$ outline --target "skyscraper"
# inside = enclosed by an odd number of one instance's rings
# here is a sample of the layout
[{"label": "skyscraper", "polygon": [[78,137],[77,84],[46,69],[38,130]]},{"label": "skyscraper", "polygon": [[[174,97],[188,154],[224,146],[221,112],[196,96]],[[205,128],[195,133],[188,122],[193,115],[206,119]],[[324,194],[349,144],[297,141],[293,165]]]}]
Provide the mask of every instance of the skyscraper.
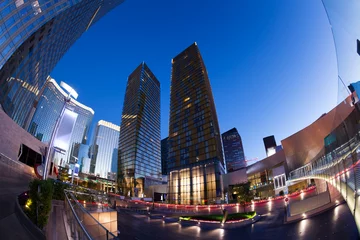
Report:
[{"label": "skyscraper", "polygon": [[[44,143],[49,143],[52,134],[65,102],[65,96],[69,95],[57,84],[55,80],[50,77],[49,76],[47,81],[35,100],[35,111],[32,118],[29,122],[28,132],[30,133]],[[78,114],[72,134],[69,146],[69,148],[65,154],[56,153],[54,157],[55,163],[57,165],[65,166],[66,163],[75,162],[78,157],[81,144],[86,144],[88,136],[88,132],[95,112],[90,108],[73,99],[72,99],[68,106],[71,110]]]},{"label": "skyscraper", "polygon": [[107,178],[109,172],[112,172],[112,165],[115,164],[117,165],[117,157],[120,128],[119,126],[109,122],[103,121],[105,120],[100,120],[97,124],[95,132],[94,141],[93,145],[97,145],[97,151],[95,157],[94,155],[95,161],[95,169],[94,171],[95,175],[98,175],[103,178]]},{"label": "skyscraper", "polygon": [[209,79],[205,65],[196,43],[195,43],[172,59],[171,89],[170,106],[169,138],[168,169],[169,193],[168,198],[171,203],[190,204],[208,204],[218,202],[223,198],[223,188],[220,175],[224,173],[224,164],[221,139],[215,106]]},{"label": "skyscraper", "polygon": [[246,167],[246,165],[244,151],[241,137],[238,132],[236,128],[233,128],[228,131],[222,134],[222,139],[224,150],[225,159],[227,170],[228,172],[232,172],[244,167]]},{"label": "skyscraper", "polygon": [[267,157],[268,157],[276,153],[277,144],[276,143],[275,137],[273,135],[263,138],[264,145],[266,152]]},{"label": "skyscraper", "polygon": [[118,172],[119,176],[125,180],[123,188],[126,194],[130,191],[135,196],[143,193],[144,181],[146,177],[159,178],[161,175],[161,158],[160,135],[160,83],[145,63],[143,62],[132,72],[128,78],[121,120],[121,130],[119,140],[119,159]]},{"label": "skyscraper", "polygon": [[161,141],[161,161],[162,175],[167,175],[167,166],[168,150],[168,137],[162,140]]},{"label": "skyscraper", "polygon": [[123,0],[78,0],[74,1],[64,0],[50,1],[34,0],[30,1],[18,0],[14,1],[8,0],[2,0],[0,6],[0,104],[6,113],[19,125],[26,129],[29,128],[27,124],[30,119],[34,101],[39,91],[44,85],[48,76],[57,63],[74,42],[98,20],[113,8],[123,2]]}]

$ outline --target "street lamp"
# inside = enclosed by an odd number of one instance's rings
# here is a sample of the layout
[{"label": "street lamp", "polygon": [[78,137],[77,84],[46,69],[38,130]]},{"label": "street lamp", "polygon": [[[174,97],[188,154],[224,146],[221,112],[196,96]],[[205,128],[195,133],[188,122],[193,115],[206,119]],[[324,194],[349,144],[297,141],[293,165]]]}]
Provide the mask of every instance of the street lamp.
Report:
[{"label": "street lamp", "polygon": [[53,130],[46,155],[44,167],[43,177],[43,181],[47,179],[48,171],[48,167],[50,159],[51,153],[54,143],[55,138],[58,132],[61,120],[63,117],[67,104],[68,103],[70,103],[72,98],[77,99],[78,95],[78,94],[74,89],[64,82],[61,81],[60,85],[68,94],[68,95],[64,97],[64,104],[61,113],[56,122],[55,126]]}]

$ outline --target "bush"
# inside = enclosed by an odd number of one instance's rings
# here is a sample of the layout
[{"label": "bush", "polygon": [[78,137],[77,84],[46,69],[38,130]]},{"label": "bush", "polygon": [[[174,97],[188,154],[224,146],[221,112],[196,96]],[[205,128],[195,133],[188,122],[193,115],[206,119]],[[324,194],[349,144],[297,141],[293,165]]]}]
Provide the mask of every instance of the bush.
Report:
[{"label": "bush", "polygon": [[29,198],[26,205],[25,212],[33,223],[35,223],[41,230],[47,224],[50,211],[51,211],[51,203],[53,195],[54,188],[52,180],[43,180],[35,179],[29,183],[30,188],[29,193]]},{"label": "bush", "polygon": [[64,190],[68,188],[69,186],[59,181],[55,181],[53,182],[54,190],[53,195],[53,199],[58,200],[65,200],[65,195]]}]

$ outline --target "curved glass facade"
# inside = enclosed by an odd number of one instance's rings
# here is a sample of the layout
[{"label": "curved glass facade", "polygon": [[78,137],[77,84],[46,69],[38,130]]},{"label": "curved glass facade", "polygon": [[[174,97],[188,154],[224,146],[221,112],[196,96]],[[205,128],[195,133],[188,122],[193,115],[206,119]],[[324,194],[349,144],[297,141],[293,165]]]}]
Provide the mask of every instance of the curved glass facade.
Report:
[{"label": "curved glass facade", "polygon": [[[47,82],[39,94],[39,98],[36,100],[35,111],[27,129],[29,133],[30,133],[44,143],[48,143],[50,139],[57,121],[60,116],[63,107],[66,94],[56,82],[55,80],[49,77]],[[62,166],[66,163],[74,161],[70,156],[78,157],[81,144],[85,144],[88,136],[88,132],[95,112],[90,108],[72,99],[70,103],[68,103],[67,107],[77,113],[78,115],[71,138],[70,147],[65,156],[58,153],[55,154],[55,163]]]},{"label": "curved glass facade", "polygon": [[134,187],[133,182],[135,178],[139,182],[139,195],[143,190],[139,178],[144,179],[146,177],[161,178],[161,172],[160,117],[160,83],[145,63],[141,63],[128,78],[122,115],[121,126],[121,131],[119,139],[119,166],[118,174],[120,170],[127,180],[126,184],[127,191],[134,191]]},{"label": "curved glass facade", "polygon": [[48,76],[60,59],[71,46],[81,35],[85,31],[95,22],[114,7],[123,2],[122,0],[17,0],[4,0],[0,2],[0,104],[4,110],[16,123],[27,129],[27,123],[31,117],[29,114],[33,106],[34,101],[39,91],[44,85]]},{"label": "curved glass facade", "polygon": [[95,132],[94,142],[93,145],[97,145],[97,151],[95,156],[95,169],[94,173],[102,178],[108,178],[109,173],[117,170],[113,169],[113,165],[117,165],[118,143],[119,139],[120,127],[112,123],[104,121],[105,120],[100,120],[97,124]]},{"label": "curved glass facade", "polygon": [[359,16],[360,8],[360,1],[348,1],[344,2],[335,0],[322,0],[330,22],[335,44],[338,70],[338,103],[344,100],[350,93],[348,86],[352,83],[358,82],[360,79],[360,26]]}]

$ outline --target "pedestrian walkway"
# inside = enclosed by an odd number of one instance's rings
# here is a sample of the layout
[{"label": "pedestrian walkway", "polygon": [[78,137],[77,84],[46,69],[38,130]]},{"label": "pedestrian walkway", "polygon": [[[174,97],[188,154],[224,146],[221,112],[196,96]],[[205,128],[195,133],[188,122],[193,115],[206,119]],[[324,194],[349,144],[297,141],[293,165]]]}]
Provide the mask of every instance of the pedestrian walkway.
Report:
[{"label": "pedestrian walkway", "polygon": [[[20,168],[16,167],[18,163],[7,158],[0,154],[0,238],[3,239],[31,240],[40,239],[45,239],[45,237],[40,230],[34,228],[34,226],[22,211],[18,203],[17,196],[28,189],[28,186],[31,179],[31,176],[24,174]],[[11,164],[7,162],[12,161]]]}]

